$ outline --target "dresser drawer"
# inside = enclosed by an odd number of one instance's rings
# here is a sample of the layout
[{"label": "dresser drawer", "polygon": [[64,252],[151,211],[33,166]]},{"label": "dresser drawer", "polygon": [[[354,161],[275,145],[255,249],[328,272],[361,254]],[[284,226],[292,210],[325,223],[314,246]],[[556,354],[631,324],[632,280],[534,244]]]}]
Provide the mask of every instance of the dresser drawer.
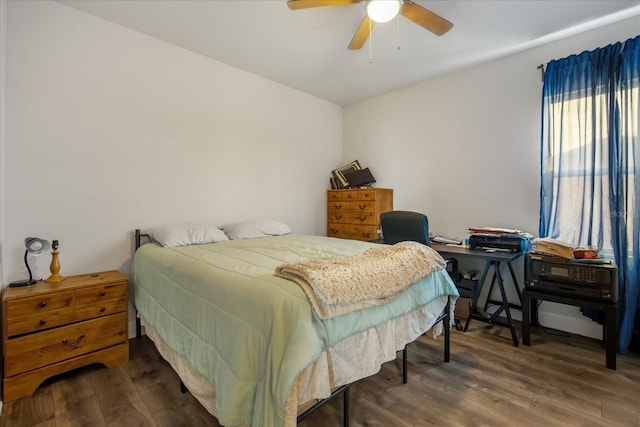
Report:
[{"label": "dresser drawer", "polygon": [[379,236],[377,232],[377,226],[347,224],[329,223],[327,234],[329,237],[333,237],[366,241],[374,241],[379,239]]},{"label": "dresser drawer", "polygon": [[354,197],[352,193],[353,192],[345,191],[329,191],[328,194],[328,201],[330,202],[341,201],[345,201],[352,200]]},{"label": "dresser drawer", "polygon": [[349,214],[348,217],[349,218],[348,222],[352,224],[359,225],[371,225],[375,226],[378,222],[378,218],[374,211],[366,211],[357,213],[359,212]]},{"label": "dresser drawer", "polygon": [[329,202],[328,207],[328,212],[331,214],[338,214],[341,212],[367,212],[374,213],[376,209],[375,201],[369,201],[364,200],[360,201],[355,201],[345,202],[339,201],[333,202]]},{"label": "dresser drawer", "polygon": [[328,202],[339,201],[376,200],[376,190],[373,189],[369,190],[359,190],[345,190],[329,191],[328,196]]},{"label": "dresser drawer", "polygon": [[364,201],[351,202],[351,211],[354,212],[359,213],[374,214],[376,211],[376,207],[375,202],[371,201],[366,201],[362,200]]},{"label": "dresser drawer", "polygon": [[127,313],[122,313],[109,316],[77,323],[38,333],[12,339],[6,342],[5,355],[5,377],[14,375],[81,355],[127,341]]},{"label": "dresser drawer", "polygon": [[5,302],[6,319],[10,320],[42,313],[73,307],[74,292],[70,291],[23,298]]},{"label": "dresser drawer", "polygon": [[371,226],[363,225],[361,226],[354,226],[352,239],[367,241],[374,241],[379,240],[380,236],[377,231],[378,231],[378,226]]},{"label": "dresser drawer", "polygon": [[351,214],[348,212],[344,211],[340,211],[330,210],[328,213],[328,222],[331,223],[346,223],[350,222]]}]

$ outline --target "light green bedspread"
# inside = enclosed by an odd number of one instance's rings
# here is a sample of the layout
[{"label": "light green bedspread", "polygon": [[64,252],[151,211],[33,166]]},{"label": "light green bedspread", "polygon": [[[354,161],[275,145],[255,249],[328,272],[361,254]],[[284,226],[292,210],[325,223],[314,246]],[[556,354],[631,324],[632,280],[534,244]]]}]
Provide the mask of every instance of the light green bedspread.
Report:
[{"label": "light green bedspread", "polygon": [[233,240],[210,244],[169,248],[153,244],[144,245],[136,252],[132,268],[132,294],[136,308],[172,349],[186,358],[194,369],[212,381],[216,394],[216,414],[220,423],[226,426],[280,427],[284,424],[287,396],[296,376],[307,366],[316,361],[324,350],[345,338],[389,319],[400,316],[442,295],[459,295],[445,270],[435,272],[413,285],[393,302],[380,306],[372,307],[332,319],[322,320],[316,316],[303,290],[294,282],[273,276],[277,265],[313,258],[327,259],[362,252],[376,244],[317,236],[286,235],[242,240]]}]

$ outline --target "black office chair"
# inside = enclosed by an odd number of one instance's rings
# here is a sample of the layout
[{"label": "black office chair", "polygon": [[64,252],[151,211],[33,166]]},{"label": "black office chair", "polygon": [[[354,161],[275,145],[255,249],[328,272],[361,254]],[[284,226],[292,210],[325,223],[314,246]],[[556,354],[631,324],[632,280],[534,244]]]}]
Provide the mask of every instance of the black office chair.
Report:
[{"label": "black office chair", "polygon": [[[389,211],[381,214],[382,239],[384,244],[394,244],[403,241],[415,241],[430,246],[428,219],[425,214],[408,211]],[[445,259],[448,273],[457,287],[459,278],[458,266],[458,262],[456,258]],[[454,322],[457,330],[462,330],[461,319],[455,318]]]},{"label": "black office chair", "polygon": [[[415,241],[430,246],[428,219],[426,215],[420,213],[408,211],[391,211],[380,214],[381,225],[382,241],[385,244],[394,244],[403,241]],[[447,263],[447,270],[455,283],[457,283],[458,273],[458,263],[456,258],[445,259]],[[403,383],[407,383],[407,345],[403,350],[403,363],[402,367],[403,377]],[[462,328],[458,319],[454,319],[456,329],[461,330]],[[445,338],[445,348],[448,345]]]},{"label": "black office chair", "polygon": [[383,242],[386,244],[394,244],[403,241],[415,241],[430,246],[428,220],[426,215],[420,213],[407,211],[391,211],[382,213],[380,217],[381,222]]}]

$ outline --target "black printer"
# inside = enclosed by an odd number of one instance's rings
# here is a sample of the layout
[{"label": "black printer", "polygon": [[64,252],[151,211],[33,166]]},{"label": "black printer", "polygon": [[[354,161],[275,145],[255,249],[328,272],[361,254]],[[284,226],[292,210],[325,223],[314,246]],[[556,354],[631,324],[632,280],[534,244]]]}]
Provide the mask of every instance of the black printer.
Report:
[{"label": "black printer", "polygon": [[600,259],[596,260],[567,260],[559,257],[549,256],[533,253],[527,253],[525,260],[525,287],[551,293],[577,296],[577,297],[616,302],[618,298],[618,272],[617,265],[611,260]]},{"label": "black printer", "polygon": [[493,250],[509,252],[520,252],[528,250],[529,246],[529,240],[527,237],[509,233],[510,234],[472,234],[469,238],[469,245],[470,249],[474,249]]}]

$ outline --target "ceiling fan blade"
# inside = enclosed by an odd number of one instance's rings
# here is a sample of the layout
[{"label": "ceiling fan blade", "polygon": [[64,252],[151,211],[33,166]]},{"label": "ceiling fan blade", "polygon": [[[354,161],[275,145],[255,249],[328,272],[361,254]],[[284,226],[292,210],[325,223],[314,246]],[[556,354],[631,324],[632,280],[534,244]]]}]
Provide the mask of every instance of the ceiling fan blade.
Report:
[{"label": "ceiling fan blade", "polygon": [[376,22],[372,20],[367,16],[365,16],[362,21],[360,25],[356,31],[348,47],[349,50],[357,50],[363,47],[363,46],[370,35],[370,33]]},{"label": "ceiling fan blade", "polygon": [[359,3],[363,0],[289,0],[287,3],[289,9],[294,10],[317,7],[328,6],[344,5],[349,4]]},{"label": "ceiling fan blade", "polygon": [[440,16],[426,9],[410,0],[404,0],[401,6],[400,14],[426,29],[439,36],[443,35],[453,27],[453,24]]}]

